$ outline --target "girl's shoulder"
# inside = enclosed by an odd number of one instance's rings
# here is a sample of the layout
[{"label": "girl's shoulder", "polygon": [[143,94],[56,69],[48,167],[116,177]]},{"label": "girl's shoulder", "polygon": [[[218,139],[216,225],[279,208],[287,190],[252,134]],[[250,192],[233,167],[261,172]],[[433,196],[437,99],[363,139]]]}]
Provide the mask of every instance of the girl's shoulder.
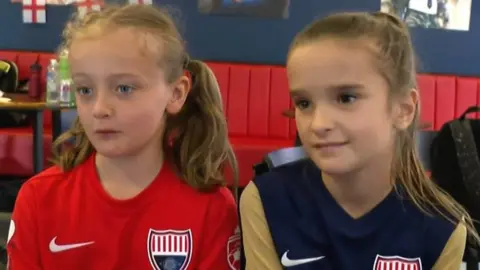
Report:
[{"label": "girl's shoulder", "polygon": [[313,164],[311,160],[307,159],[303,159],[289,164],[274,168],[270,169],[270,171],[254,177],[253,181],[257,188],[262,189],[281,188],[285,188],[289,189],[298,186],[299,182],[305,182],[312,178],[319,179],[321,176],[320,170]]},{"label": "girl's shoulder", "polygon": [[67,179],[74,178],[80,168],[76,168],[71,171],[63,171],[59,166],[53,166],[49,168],[28,179],[22,186],[23,189],[31,188],[35,190],[35,193],[40,194],[47,192],[50,193],[57,187],[63,183],[65,183]]},{"label": "girl's shoulder", "polygon": [[[451,250],[453,246],[459,252],[463,253],[465,247],[466,235],[466,227],[462,220],[458,220],[449,215],[447,211],[441,208],[436,209],[428,205],[416,203],[405,195],[400,196],[402,202],[404,214],[403,217],[409,219],[408,226],[409,226],[419,232],[421,239],[425,246],[425,252],[426,252],[424,260],[433,264],[445,256],[445,250]],[[439,269],[451,269],[447,267]],[[451,256],[447,254],[446,257]]]}]

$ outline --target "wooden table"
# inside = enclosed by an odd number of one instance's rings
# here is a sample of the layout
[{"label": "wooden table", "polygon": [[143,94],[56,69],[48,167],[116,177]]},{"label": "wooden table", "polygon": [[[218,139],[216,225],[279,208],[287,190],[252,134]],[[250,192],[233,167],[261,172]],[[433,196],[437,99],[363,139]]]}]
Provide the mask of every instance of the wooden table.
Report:
[{"label": "wooden table", "polygon": [[44,100],[45,99],[38,100],[32,99],[26,94],[6,94],[3,96],[9,98],[13,101],[7,102],[0,102],[0,110],[6,110],[26,113],[31,117],[33,132],[33,157],[34,175],[42,171],[44,167],[43,162],[43,114],[44,110],[50,110],[52,113],[52,139],[55,140],[61,133],[61,111],[64,109],[74,109],[74,107],[56,106],[48,106]]}]

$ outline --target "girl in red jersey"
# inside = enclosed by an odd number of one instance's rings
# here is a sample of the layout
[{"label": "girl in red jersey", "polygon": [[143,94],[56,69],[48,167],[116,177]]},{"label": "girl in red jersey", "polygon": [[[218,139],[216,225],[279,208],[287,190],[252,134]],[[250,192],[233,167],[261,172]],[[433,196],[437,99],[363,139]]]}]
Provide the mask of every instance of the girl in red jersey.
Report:
[{"label": "girl in red jersey", "polygon": [[[239,242],[236,206],[233,196],[225,186],[223,170],[227,162],[235,169],[236,163],[228,137],[219,88],[212,72],[203,62],[188,59],[182,39],[170,16],[164,10],[146,5],[128,5],[108,8],[70,21],[64,32],[64,49],[68,50],[72,77],[76,92],[78,121],[54,143],[54,160],[56,165],[27,181],[20,190],[13,214],[7,247],[10,269],[19,270],[49,269],[114,270],[170,269],[222,270],[238,268]],[[191,80],[184,74],[185,70],[191,73]],[[72,147],[65,147],[66,142],[72,143]]]}]

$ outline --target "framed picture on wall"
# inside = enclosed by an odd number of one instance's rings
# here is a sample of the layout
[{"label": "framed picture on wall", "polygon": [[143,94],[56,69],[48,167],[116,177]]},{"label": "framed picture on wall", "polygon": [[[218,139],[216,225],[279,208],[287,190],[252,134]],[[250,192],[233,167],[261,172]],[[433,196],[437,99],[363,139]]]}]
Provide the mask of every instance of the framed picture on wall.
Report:
[{"label": "framed picture on wall", "polygon": [[[48,5],[69,5],[74,3],[76,1],[74,0],[45,0],[45,4]],[[22,0],[11,0],[12,3],[22,3]]]},{"label": "framed picture on wall", "polygon": [[241,16],[245,16],[265,18],[288,18],[289,14],[289,10],[290,0],[198,0],[198,7],[200,12],[205,14],[218,15]]},{"label": "framed picture on wall", "polygon": [[439,29],[452,30],[467,31],[469,30],[471,11],[472,0],[380,0],[381,4],[381,11],[396,14],[402,18],[409,27],[418,27]]},{"label": "framed picture on wall", "polygon": [[47,0],[46,3],[48,5],[69,5],[74,3],[76,1],[74,0]]}]

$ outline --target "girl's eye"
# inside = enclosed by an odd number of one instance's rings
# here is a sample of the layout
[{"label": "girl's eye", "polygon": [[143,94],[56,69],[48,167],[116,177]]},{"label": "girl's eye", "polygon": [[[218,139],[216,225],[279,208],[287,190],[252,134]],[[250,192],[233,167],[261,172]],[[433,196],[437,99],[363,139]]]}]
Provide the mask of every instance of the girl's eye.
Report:
[{"label": "girl's eye", "polygon": [[77,87],[77,92],[81,95],[91,95],[93,91],[91,88],[85,87]]},{"label": "girl's eye", "polygon": [[357,98],[358,97],[352,94],[340,94],[338,97],[338,102],[342,104],[346,104],[353,103]]},{"label": "girl's eye", "polygon": [[117,87],[117,91],[122,94],[127,94],[131,93],[134,89],[134,87],[127,85],[120,85]]},{"label": "girl's eye", "polygon": [[307,109],[310,105],[311,103],[307,100],[299,100],[295,102],[295,106],[301,110]]}]

